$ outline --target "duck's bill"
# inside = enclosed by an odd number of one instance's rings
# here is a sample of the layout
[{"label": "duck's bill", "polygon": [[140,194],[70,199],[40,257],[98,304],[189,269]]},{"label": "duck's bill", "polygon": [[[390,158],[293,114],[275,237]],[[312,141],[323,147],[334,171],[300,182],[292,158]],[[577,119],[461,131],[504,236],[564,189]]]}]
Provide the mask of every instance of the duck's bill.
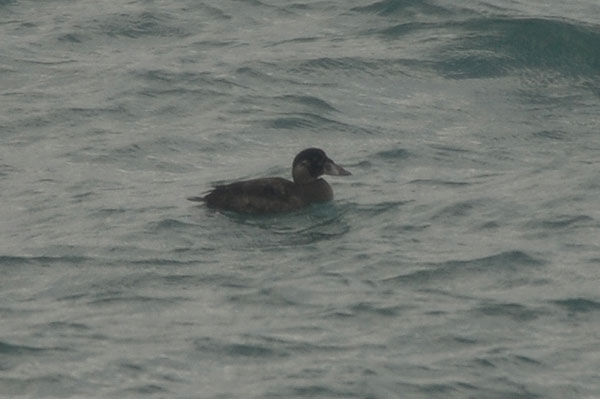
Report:
[{"label": "duck's bill", "polygon": [[324,174],[331,175],[342,176],[346,176],[351,175],[351,173],[342,167],[334,163],[334,162],[330,160],[325,164],[324,173]]}]

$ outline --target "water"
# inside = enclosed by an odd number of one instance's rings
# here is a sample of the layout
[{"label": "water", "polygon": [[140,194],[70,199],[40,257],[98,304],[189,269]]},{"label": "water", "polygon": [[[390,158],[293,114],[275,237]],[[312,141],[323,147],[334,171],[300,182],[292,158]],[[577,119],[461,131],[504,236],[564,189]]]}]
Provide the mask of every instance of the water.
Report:
[{"label": "water", "polygon": [[[129,1],[0,1],[0,197],[0,398],[154,398],[600,398],[600,206],[599,152],[600,148],[600,7],[596,1],[370,1]],[[293,155],[307,146],[320,146],[354,176],[329,179],[337,196],[334,202],[285,215],[252,217],[212,212],[184,200],[217,182],[270,175],[289,176]]]}]

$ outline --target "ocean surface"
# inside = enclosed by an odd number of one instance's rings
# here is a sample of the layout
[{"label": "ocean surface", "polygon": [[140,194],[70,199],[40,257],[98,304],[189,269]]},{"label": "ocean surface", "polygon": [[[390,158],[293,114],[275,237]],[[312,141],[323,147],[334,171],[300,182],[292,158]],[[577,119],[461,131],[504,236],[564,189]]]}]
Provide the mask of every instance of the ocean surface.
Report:
[{"label": "ocean surface", "polygon": [[[454,0],[174,1],[0,0],[0,398],[426,398],[600,398],[600,3],[596,0]],[[282,215],[252,216],[216,212],[185,200],[221,182],[266,176],[290,177],[292,159],[300,149],[322,147],[332,159],[353,173],[348,177],[327,177],[337,196],[333,202]]]}]

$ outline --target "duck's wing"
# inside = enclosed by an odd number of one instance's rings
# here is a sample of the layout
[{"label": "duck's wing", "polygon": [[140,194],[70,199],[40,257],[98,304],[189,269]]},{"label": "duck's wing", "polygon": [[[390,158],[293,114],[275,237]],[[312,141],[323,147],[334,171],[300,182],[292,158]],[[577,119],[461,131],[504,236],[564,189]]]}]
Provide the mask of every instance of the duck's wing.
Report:
[{"label": "duck's wing", "polygon": [[255,213],[266,213],[287,211],[299,208],[304,205],[296,187],[294,183],[286,179],[274,177],[275,178],[263,178],[237,182],[225,185],[218,185],[207,195],[201,198],[209,207],[240,212]]}]

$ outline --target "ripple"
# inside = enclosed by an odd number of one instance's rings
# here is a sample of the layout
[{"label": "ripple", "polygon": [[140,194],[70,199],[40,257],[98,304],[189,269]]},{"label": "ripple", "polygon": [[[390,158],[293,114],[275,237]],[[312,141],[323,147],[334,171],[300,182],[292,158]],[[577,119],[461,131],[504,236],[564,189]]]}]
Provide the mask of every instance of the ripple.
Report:
[{"label": "ripple", "polygon": [[550,302],[556,305],[563,308],[572,313],[583,313],[596,312],[600,311],[600,302],[599,302],[584,298],[568,298],[570,299],[557,300]]},{"label": "ripple", "polygon": [[[443,208],[434,214],[431,218],[433,220],[442,220],[446,221],[453,218],[462,218],[466,217],[472,213],[475,209],[484,202],[481,200],[470,200],[456,203]],[[456,184],[450,184],[454,186]]]},{"label": "ripple", "polygon": [[267,46],[269,47],[273,47],[281,45],[286,45],[296,43],[311,43],[316,42],[321,39],[319,38],[321,37],[308,36],[306,37],[301,37],[283,40],[275,42]]},{"label": "ripple", "polygon": [[10,165],[6,164],[0,164],[0,177],[4,177],[16,172],[17,172],[17,169],[14,167]]},{"label": "ripple", "polygon": [[36,377],[26,378],[0,377],[0,384],[2,387],[2,392],[7,394],[11,397],[23,396],[28,397],[72,397],[81,390],[80,380],[58,373],[53,373]]},{"label": "ripple", "polygon": [[119,391],[120,394],[128,395],[129,394],[145,395],[162,394],[166,394],[170,392],[167,388],[154,384],[143,384],[145,385],[140,385],[133,387],[124,389]]},{"label": "ripple", "polygon": [[[312,244],[324,240],[329,240],[339,238],[350,232],[350,225],[344,216],[348,209],[335,203],[325,203],[321,204],[315,204],[297,211],[287,213],[258,215],[229,212],[223,212],[223,214],[239,225],[237,232],[238,238],[247,238],[249,247],[259,246],[264,250],[280,251],[292,246]],[[223,234],[230,234],[230,231]]]},{"label": "ripple", "polygon": [[178,25],[176,20],[166,13],[144,11],[137,13],[123,13],[107,15],[96,23],[98,29],[107,36],[114,37],[139,38],[144,36],[155,37],[171,37],[182,38],[188,36],[188,33]]},{"label": "ripple", "polygon": [[349,210],[354,214],[360,215],[366,217],[373,217],[378,215],[398,212],[401,207],[411,202],[412,201],[388,201],[372,204],[353,204]]},{"label": "ripple", "polygon": [[179,296],[159,297],[126,294],[119,292],[114,293],[98,294],[98,298],[87,301],[88,305],[114,307],[122,304],[129,305],[136,305],[145,307],[168,306],[175,305],[187,300],[188,298]]},{"label": "ripple", "polygon": [[35,347],[24,345],[19,345],[11,344],[4,342],[0,341],[0,353],[6,355],[13,355],[34,354],[49,350],[52,348],[45,348]]},{"label": "ripple", "polygon": [[471,185],[472,183],[460,181],[445,180],[433,179],[417,179],[409,181],[409,184],[421,185],[430,186],[437,186],[441,187],[445,186],[450,187],[459,187]]},{"label": "ripple", "polygon": [[319,384],[309,384],[305,386],[290,387],[280,392],[272,397],[295,397],[318,398],[352,398],[363,397],[349,388],[343,389],[337,389],[330,386]]},{"label": "ripple", "polygon": [[162,69],[137,69],[131,72],[132,77],[151,83],[168,83],[172,89],[174,84],[178,88],[187,89],[191,85],[204,88],[211,87],[217,89],[230,89],[243,86],[229,79],[218,76],[211,72],[201,72],[179,71],[164,68]]},{"label": "ripple", "polygon": [[36,264],[45,266],[55,264],[72,264],[79,265],[92,260],[92,258],[81,256],[58,256],[54,257],[50,256],[0,256],[0,265],[15,266],[26,264]]},{"label": "ripple", "polygon": [[285,95],[287,96],[276,97],[275,100],[284,100],[282,101],[297,103],[304,106],[311,108],[320,112],[337,112],[337,109],[327,102],[317,97],[312,96],[300,95]]},{"label": "ripple", "polygon": [[306,60],[301,63],[298,68],[302,70],[307,70],[312,71],[324,69],[327,70],[337,70],[360,69],[366,69],[369,64],[366,60],[360,58],[342,57],[336,58],[326,57],[312,59]]},{"label": "ripple", "polygon": [[254,79],[258,79],[260,81],[264,83],[270,83],[275,81],[276,79],[271,75],[260,70],[271,65],[260,65],[256,67],[246,66],[240,67],[235,71],[236,75],[243,77]]},{"label": "ripple", "polygon": [[[220,358],[224,356],[241,359],[245,358],[250,360],[255,359],[261,360],[269,359],[273,360],[292,357],[295,354],[320,353],[338,353],[347,351],[349,347],[341,345],[337,345],[317,344],[302,340],[290,339],[275,336],[255,335],[244,335],[239,337],[229,339],[225,338],[204,337],[194,340],[194,347],[196,351],[204,356],[210,354]],[[298,332],[295,328],[294,335]]]},{"label": "ripple", "polygon": [[454,261],[446,262],[443,264],[460,267],[463,266],[472,269],[477,269],[486,270],[491,268],[496,269],[504,269],[514,271],[523,266],[528,267],[537,267],[545,264],[547,262],[529,255],[522,251],[511,251],[503,252],[499,254],[481,258],[465,261]]},{"label": "ripple", "polygon": [[533,134],[534,137],[538,137],[543,139],[560,140],[564,140],[568,138],[569,136],[567,132],[566,131],[556,130],[541,130],[543,131],[538,131],[534,133]]},{"label": "ripple", "polygon": [[350,10],[361,13],[372,13],[384,16],[389,16],[407,18],[413,17],[417,15],[434,15],[447,16],[453,14],[450,9],[441,6],[430,1],[412,0],[399,1],[395,0],[381,0],[365,6],[355,7]]},{"label": "ripple", "polygon": [[91,330],[91,327],[85,324],[81,323],[68,322],[60,321],[56,321],[48,323],[44,326],[52,330],[61,330],[86,331]]},{"label": "ripple", "polygon": [[278,308],[283,307],[292,307],[302,305],[299,301],[295,300],[286,292],[280,289],[272,288],[264,288],[250,293],[229,295],[229,301],[242,305],[256,304],[262,307],[267,306],[273,306]]},{"label": "ripple", "polygon": [[542,313],[523,305],[514,303],[499,303],[497,304],[489,304],[478,307],[475,311],[477,313],[481,316],[503,317],[512,319],[516,321],[530,321],[538,318]]},{"label": "ripple", "polygon": [[335,131],[356,133],[372,134],[369,130],[355,125],[347,124],[343,122],[317,114],[309,112],[294,112],[292,113],[282,113],[275,117],[262,122],[265,127],[271,129],[302,130],[310,130],[319,132],[328,131]]},{"label": "ripple", "polygon": [[586,215],[566,215],[558,217],[544,220],[535,221],[527,223],[527,227],[534,229],[538,229],[546,231],[549,230],[557,230],[576,227],[582,226],[585,227],[591,225],[589,224],[595,220],[591,217]]},{"label": "ripple", "polygon": [[381,151],[375,154],[374,153],[374,157],[382,159],[386,161],[400,161],[405,160],[413,156],[411,152],[405,149],[399,148],[394,149]]},{"label": "ripple", "polygon": [[280,358],[290,356],[290,353],[282,348],[276,348],[271,344],[266,345],[258,343],[230,343],[208,337],[195,340],[194,345],[197,352],[204,353],[211,353],[222,356],[253,358]]},{"label": "ripple", "polygon": [[483,274],[487,276],[491,274],[503,274],[507,273],[515,277],[531,268],[536,268],[545,264],[546,262],[531,256],[524,252],[520,251],[507,251],[495,255],[467,260],[454,260],[437,263],[427,264],[425,269],[420,270],[387,279],[383,281],[390,282],[419,283],[420,284],[464,276],[473,276],[479,274]]},{"label": "ripple", "polygon": [[148,229],[157,232],[163,231],[171,232],[178,229],[184,229],[190,227],[196,227],[197,224],[184,222],[176,219],[167,218],[157,222],[152,222],[148,224]]},{"label": "ripple", "polygon": [[365,302],[361,302],[352,305],[348,307],[348,312],[344,312],[341,314],[355,316],[362,314],[369,315],[373,315],[387,317],[395,317],[402,313],[402,311],[406,310],[406,306],[392,305],[380,305],[372,303]]}]

